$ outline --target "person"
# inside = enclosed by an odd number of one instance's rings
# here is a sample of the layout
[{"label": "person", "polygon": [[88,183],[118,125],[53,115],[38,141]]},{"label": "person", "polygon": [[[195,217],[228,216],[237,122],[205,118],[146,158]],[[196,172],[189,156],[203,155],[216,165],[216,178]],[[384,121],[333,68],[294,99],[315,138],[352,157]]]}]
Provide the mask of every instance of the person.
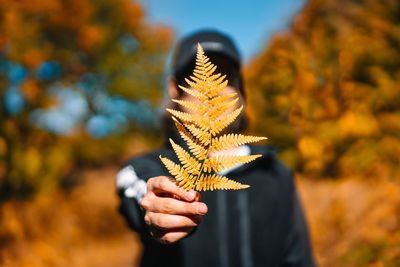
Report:
[{"label": "person", "polygon": [[[178,161],[170,146],[166,144],[163,148],[134,158],[126,163],[117,174],[117,187],[120,200],[119,210],[131,228],[140,234],[143,245],[143,253],[139,266],[206,266],[211,267],[215,266],[226,267],[230,266],[309,267],[315,266],[309,240],[307,227],[294,182],[292,173],[278,160],[274,149],[263,145],[245,145],[228,152],[241,155],[262,154],[262,157],[251,163],[226,170],[224,174],[233,179],[252,186],[248,189],[235,191],[208,191],[204,192],[186,191],[176,185],[159,159],[159,154]],[[217,67],[217,72],[227,75],[228,85],[225,91],[234,91],[238,93],[243,105],[246,98],[241,71],[241,61],[239,52],[230,37],[220,32],[204,30],[192,34],[182,39],[176,46],[172,62],[172,74],[168,82],[168,87],[171,98],[183,99],[188,97],[177,85],[187,86],[184,79],[190,75],[194,68],[197,43],[201,44],[206,54]],[[163,119],[166,141],[170,136],[176,142],[183,143],[173,126],[170,116],[165,114]],[[228,132],[239,133],[246,130],[247,120],[244,114],[229,126]],[[179,109],[171,101],[170,106]]]}]

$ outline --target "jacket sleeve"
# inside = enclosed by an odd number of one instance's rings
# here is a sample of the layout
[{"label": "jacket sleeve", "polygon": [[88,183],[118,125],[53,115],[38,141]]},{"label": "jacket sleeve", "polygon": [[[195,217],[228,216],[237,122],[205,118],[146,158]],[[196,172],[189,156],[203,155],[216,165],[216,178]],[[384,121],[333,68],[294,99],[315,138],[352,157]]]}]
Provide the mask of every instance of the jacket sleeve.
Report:
[{"label": "jacket sleeve", "polygon": [[295,189],[293,200],[293,224],[289,233],[287,237],[286,243],[285,256],[281,267],[314,267],[316,266],[313,259],[311,244],[310,243],[308,230],[299,198]]},{"label": "jacket sleeve", "polygon": [[137,232],[141,234],[147,233],[147,229],[144,222],[144,212],[140,206],[140,202],[143,198],[147,191],[146,181],[138,177],[137,173],[132,165],[127,165],[121,169],[118,173],[116,177],[116,183],[118,195],[120,199],[119,211],[126,221],[130,228]]}]

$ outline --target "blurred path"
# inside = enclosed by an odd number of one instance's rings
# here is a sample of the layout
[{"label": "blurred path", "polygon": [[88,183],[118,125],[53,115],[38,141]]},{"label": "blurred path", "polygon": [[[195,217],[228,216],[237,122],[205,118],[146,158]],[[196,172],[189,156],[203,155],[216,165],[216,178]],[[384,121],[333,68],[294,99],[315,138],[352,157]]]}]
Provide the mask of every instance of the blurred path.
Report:
[{"label": "blurred path", "polygon": [[141,249],[134,234],[129,231],[117,213],[117,198],[115,193],[114,178],[117,168],[107,168],[96,171],[86,171],[81,174],[82,184],[74,188],[72,192],[66,195],[62,193],[41,196],[30,202],[12,202],[4,203],[0,208],[0,266],[21,267],[28,266],[32,267],[41,266],[107,267],[112,266],[123,267],[134,266]]},{"label": "blurred path", "polygon": [[[49,195],[42,195],[29,202],[14,202],[3,203],[0,207],[0,266],[15,267],[71,267],[115,267],[131,267],[136,265],[141,249],[138,239],[126,226],[116,211],[118,201],[115,193],[114,178],[117,169],[112,166],[94,171],[83,171],[80,178],[83,182],[68,193],[56,193]],[[298,177],[297,183],[309,223],[315,253],[319,266],[364,267],[400,266],[400,186],[398,181],[363,179],[314,180]]]},{"label": "blurred path", "polygon": [[391,180],[354,177],[354,178],[331,180],[314,180],[298,178],[298,186],[311,230],[314,249],[319,266],[346,267],[385,267],[400,266],[400,179]]}]

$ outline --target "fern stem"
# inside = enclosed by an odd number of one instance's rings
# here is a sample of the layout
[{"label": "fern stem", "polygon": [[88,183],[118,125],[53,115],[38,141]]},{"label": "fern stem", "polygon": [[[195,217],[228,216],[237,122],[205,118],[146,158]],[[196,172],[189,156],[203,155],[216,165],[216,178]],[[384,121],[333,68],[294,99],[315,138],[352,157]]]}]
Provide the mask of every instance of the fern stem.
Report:
[{"label": "fern stem", "polygon": [[[200,170],[198,175],[195,179],[195,183],[193,184],[196,184],[200,178],[204,168],[205,161],[209,158],[209,154],[211,146],[212,137],[211,128],[211,119],[209,113],[210,107],[211,109],[209,101],[212,99],[210,97],[207,93],[207,99],[205,103],[207,107],[207,115],[209,123],[210,126],[208,130],[209,138],[210,141],[206,149],[206,159],[204,159],[201,163],[201,165]],[[202,82],[207,82],[207,80],[209,77],[203,66],[204,75],[202,80],[204,81]],[[202,60],[204,57],[205,56],[202,56]]]}]

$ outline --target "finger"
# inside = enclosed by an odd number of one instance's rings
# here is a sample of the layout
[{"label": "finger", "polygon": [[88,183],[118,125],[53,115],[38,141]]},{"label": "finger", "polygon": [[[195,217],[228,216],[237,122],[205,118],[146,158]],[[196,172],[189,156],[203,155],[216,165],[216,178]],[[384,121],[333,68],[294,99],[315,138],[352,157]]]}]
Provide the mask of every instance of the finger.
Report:
[{"label": "finger", "polygon": [[198,192],[196,192],[195,199],[194,201],[201,202],[202,198],[200,193]]},{"label": "finger", "polygon": [[171,178],[164,176],[157,176],[159,177],[154,177],[149,179],[147,183],[148,189],[148,191],[152,191],[156,194],[162,194],[164,197],[166,192],[176,196],[184,200],[189,201],[194,201],[194,200],[196,196],[196,192],[192,190],[193,191],[187,191],[184,189],[178,186]]},{"label": "finger", "polygon": [[[143,208],[145,208],[148,211],[167,214],[184,215],[204,215],[208,212],[208,208],[205,203],[199,202],[187,202],[179,200],[173,198],[159,197],[153,194],[153,195],[149,194],[149,200],[145,199],[144,204],[149,204]],[[143,205],[143,200],[142,203]]]},{"label": "finger", "polygon": [[170,230],[182,228],[188,228],[198,226],[201,220],[199,217],[193,217],[177,215],[164,214],[158,213],[148,212],[145,217],[145,221],[149,226],[159,228],[157,229],[166,230]]},{"label": "finger", "polygon": [[169,232],[165,234],[158,239],[159,241],[160,242],[164,244],[173,244],[184,238],[189,235],[193,228],[189,229],[181,231],[177,231]]},{"label": "finger", "polygon": [[[201,200],[201,196],[199,192],[195,191],[193,192],[195,192],[195,196],[194,201],[196,201],[200,202]],[[176,195],[172,195],[172,197],[178,200],[185,200]]]},{"label": "finger", "polygon": [[[151,212],[163,213],[170,214],[174,214],[190,216],[191,215],[203,215],[207,214],[208,210],[207,205],[203,203],[198,201],[189,203],[175,198],[160,197],[154,194],[153,192],[149,191],[140,202],[140,206],[145,210]],[[196,200],[202,199],[201,198],[200,194],[196,192]]]},{"label": "finger", "polygon": [[190,228],[183,228],[175,229],[171,231],[166,231],[155,228],[150,229],[150,233],[154,239],[164,244],[171,244],[175,243],[183,238],[187,236],[193,231],[193,227],[188,227]]}]

